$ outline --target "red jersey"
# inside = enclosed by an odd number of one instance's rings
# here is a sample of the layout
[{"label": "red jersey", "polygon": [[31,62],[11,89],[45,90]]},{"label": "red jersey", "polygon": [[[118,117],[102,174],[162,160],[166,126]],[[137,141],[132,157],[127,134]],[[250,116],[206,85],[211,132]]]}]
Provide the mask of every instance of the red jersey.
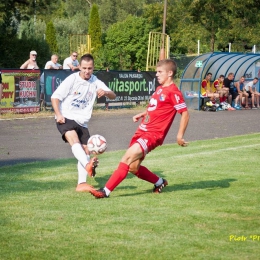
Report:
[{"label": "red jersey", "polygon": [[166,87],[159,86],[153,94],[150,99],[149,104],[147,108],[146,114],[143,119],[136,132],[136,133],[140,133],[145,132],[154,133],[157,137],[160,144],[162,144],[171,126],[177,112],[181,113],[188,110],[184,100],[183,96],[181,92],[175,84],[171,84],[170,86]]}]

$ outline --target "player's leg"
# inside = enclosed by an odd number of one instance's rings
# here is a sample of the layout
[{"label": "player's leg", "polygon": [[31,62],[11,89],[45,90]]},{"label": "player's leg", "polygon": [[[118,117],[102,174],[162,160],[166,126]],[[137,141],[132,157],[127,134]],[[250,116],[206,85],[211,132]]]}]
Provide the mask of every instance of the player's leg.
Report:
[{"label": "player's leg", "polygon": [[118,166],[117,170],[115,170],[110,178],[107,182],[105,186],[110,192],[114,190],[126,177],[128,173],[130,170],[130,165],[135,162],[138,168],[139,166],[143,157],[143,152],[139,144],[138,143],[134,143],[134,144],[130,146],[122,158]]},{"label": "player's leg", "polygon": [[252,109],[253,109],[257,108],[255,106],[255,94],[253,93],[251,93],[251,99],[252,105]]},{"label": "player's leg", "polygon": [[87,184],[86,180],[87,182],[87,172],[85,168],[86,167],[83,167],[81,163],[78,161],[77,167],[78,171],[78,183],[76,189],[77,192],[89,192],[89,191],[94,189],[94,187],[88,184]]},{"label": "player's leg", "polygon": [[239,104],[242,109],[242,104],[243,92],[240,92],[239,95]]},{"label": "player's leg", "polygon": [[161,193],[162,189],[166,186],[168,185],[168,184],[167,180],[160,177],[155,174],[148,169],[144,166],[140,165],[138,170],[136,171],[138,172],[132,172],[130,169],[130,173],[131,172],[137,176],[139,178],[146,181],[151,183],[154,184],[153,192],[156,193]]},{"label": "player's leg", "polygon": [[245,97],[245,108],[249,108],[248,104],[248,100],[249,96],[247,92],[243,92],[243,96]]},{"label": "player's leg", "polygon": [[238,110],[242,108],[238,105],[240,95],[237,93],[233,93],[232,98],[234,101],[234,108]]},{"label": "player's leg", "polygon": [[259,108],[259,94],[260,93],[256,92],[255,91],[256,103],[257,108]]},{"label": "player's leg", "polygon": [[120,162],[117,169],[116,169],[110,177],[108,181],[106,182],[105,187],[98,190],[90,191],[92,195],[96,197],[97,198],[103,198],[108,197],[111,192],[125,179],[128,173],[130,168],[129,165],[134,162],[137,161],[141,162],[141,160],[143,157],[143,152],[139,144],[137,143],[133,143],[128,149],[125,153]]}]

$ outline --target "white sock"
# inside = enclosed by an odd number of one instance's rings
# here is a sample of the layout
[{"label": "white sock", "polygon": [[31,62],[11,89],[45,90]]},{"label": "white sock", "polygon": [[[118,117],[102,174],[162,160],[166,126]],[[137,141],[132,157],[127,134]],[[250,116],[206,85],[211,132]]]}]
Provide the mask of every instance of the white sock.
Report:
[{"label": "white sock", "polygon": [[111,192],[108,188],[104,187],[104,190],[107,196],[109,196],[109,195]]},{"label": "white sock", "polygon": [[162,178],[158,178],[160,179],[155,183],[155,186],[158,186],[162,184],[163,183],[163,179]]},{"label": "white sock", "polygon": [[[78,184],[83,183],[85,183],[87,180],[87,172],[86,170],[78,160],[77,168],[78,170]],[[86,156],[90,157],[89,155]]]},{"label": "white sock", "polygon": [[85,168],[88,163],[90,159],[90,158],[85,152],[81,145],[82,144],[76,143],[74,144],[73,144],[71,148],[72,150],[72,152],[76,159],[81,163],[84,168]]}]

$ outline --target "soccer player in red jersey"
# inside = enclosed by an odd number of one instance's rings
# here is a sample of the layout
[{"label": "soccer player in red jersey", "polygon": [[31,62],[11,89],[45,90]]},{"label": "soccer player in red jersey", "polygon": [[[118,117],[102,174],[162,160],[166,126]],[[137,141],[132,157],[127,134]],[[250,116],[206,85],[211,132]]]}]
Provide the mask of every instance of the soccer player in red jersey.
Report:
[{"label": "soccer player in red jersey", "polygon": [[160,86],[158,86],[152,95],[146,111],[138,114],[133,117],[133,121],[137,122],[140,118],[142,121],[131,140],[130,145],[121,160],[117,168],[113,173],[105,185],[105,187],[98,190],[92,190],[89,192],[97,198],[106,198],[126,177],[129,171],[141,179],[154,184],[153,193],[160,193],[164,187],[168,185],[167,180],[161,178],[143,166],[141,164],[147,154],[158,146],[162,145],[165,138],[171,126],[177,112],[181,114],[181,118],[179,128],[177,135],[177,143],[181,146],[187,146],[188,143],[184,140],[184,134],[188,124],[189,118],[189,114],[183,97],[181,92],[175,84],[173,80],[177,70],[177,65],[173,60],[165,59],[158,62],[156,70],[157,71],[156,76]]}]

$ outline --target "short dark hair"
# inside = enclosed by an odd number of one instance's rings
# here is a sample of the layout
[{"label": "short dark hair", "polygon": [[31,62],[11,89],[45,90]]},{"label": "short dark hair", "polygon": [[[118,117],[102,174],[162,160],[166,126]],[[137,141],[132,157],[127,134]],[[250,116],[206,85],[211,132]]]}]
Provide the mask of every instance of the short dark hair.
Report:
[{"label": "short dark hair", "polygon": [[168,70],[173,72],[173,74],[172,78],[176,75],[177,69],[177,64],[174,60],[170,59],[165,59],[161,60],[158,62],[156,67],[167,66]]},{"label": "short dark hair", "polygon": [[94,63],[94,59],[92,55],[88,53],[86,54],[84,54],[80,59],[80,65],[83,60],[88,62],[89,61],[93,61],[93,65]]},{"label": "short dark hair", "polygon": [[256,79],[258,80],[258,77],[253,78]]},{"label": "short dark hair", "polygon": [[224,78],[226,77],[222,74],[218,77],[220,78]]},{"label": "short dark hair", "polygon": [[206,75],[206,76],[211,75],[212,77],[212,73],[210,72],[209,71]]}]

